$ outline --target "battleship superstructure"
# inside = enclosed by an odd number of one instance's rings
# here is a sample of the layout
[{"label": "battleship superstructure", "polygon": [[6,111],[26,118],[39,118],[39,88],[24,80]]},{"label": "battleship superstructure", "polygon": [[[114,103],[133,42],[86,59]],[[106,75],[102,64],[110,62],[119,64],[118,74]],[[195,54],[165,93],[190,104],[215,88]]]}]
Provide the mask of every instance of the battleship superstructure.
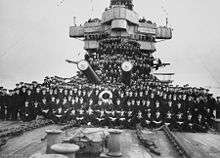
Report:
[{"label": "battleship superstructure", "polygon": [[[72,38],[83,38],[84,42],[84,49],[88,52],[85,57],[85,59],[91,67],[89,68],[92,74],[83,73],[87,75],[87,79],[92,83],[101,83],[105,84],[106,82],[117,83],[123,83],[127,85],[132,85],[131,82],[140,78],[145,79],[149,78],[150,74],[153,69],[158,69],[159,67],[169,65],[168,63],[162,63],[160,59],[155,59],[152,54],[156,51],[155,44],[157,39],[167,40],[172,38],[172,29],[166,26],[158,26],[149,20],[144,19],[140,19],[138,14],[133,9],[133,5],[132,1],[113,1],[110,2],[110,7],[105,9],[104,13],[102,15],[102,19],[94,18],[96,19],[90,19],[82,26],[70,26],[69,36]],[[77,65],[87,64],[84,60],[83,63]],[[83,68],[78,66],[79,70]]]},{"label": "battleship superstructure", "polygon": [[[109,131],[114,133],[112,129],[107,130],[106,126],[109,128],[120,128],[123,132],[119,138],[114,140],[117,144],[115,149],[120,146],[123,153],[122,157],[195,157],[219,157],[219,143],[220,137],[214,134],[184,133],[182,132],[206,132],[213,127],[216,102],[210,93],[205,88],[193,88],[186,85],[182,87],[174,87],[169,80],[163,81],[154,76],[152,71],[164,66],[169,65],[169,63],[164,63],[159,59],[154,58],[155,44],[158,40],[168,40],[172,38],[172,29],[167,26],[158,26],[154,23],[143,18],[141,20],[138,15],[133,9],[133,5],[132,0],[111,0],[110,6],[106,9],[102,15],[102,19],[90,19],[82,26],[70,26],[69,35],[72,38],[82,38],[85,44],[84,48],[87,52],[84,59],[80,61],[65,60],[69,63],[77,64],[79,70],[77,75],[71,78],[53,77],[46,77],[42,85],[34,81],[30,84],[21,83],[16,85],[17,87],[8,94],[6,89],[0,88],[0,119],[3,119],[0,123],[0,157],[28,157],[36,152],[45,153],[45,146],[47,145],[47,150],[51,144],[59,140],[53,134],[65,135],[62,141],[70,143],[77,139],[81,144],[80,149],[83,153],[88,146],[90,151],[97,153],[103,150],[102,145],[106,143],[104,139],[98,141],[86,136],[83,132],[93,130],[93,127],[105,127],[104,131]],[[51,138],[47,137],[47,143],[44,140],[45,130],[53,135]],[[62,154],[69,151],[68,146],[64,146]],[[137,143],[138,139],[147,148],[144,148]],[[60,129],[66,133],[60,134],[61,131],[47,129]],[[172,75],[172,73],[161,73],[158,75]],[[13,122],[20,119],[24,122]],[[97,157],[90,154],[86,157]],[[98,133],[104,129],[98,128]],[[134,130],[136,127],[136,134],[134,137]],[[173,134],[170,130],[177,131]],[[173,146],[169,145],[168,139]],[[38,155],[40,157],[49,155]],[[117,152],[114,156],[119,156]],[[81,135],[79,138],[77,134]],[[204,145],[204,138],[206,142]]]}]

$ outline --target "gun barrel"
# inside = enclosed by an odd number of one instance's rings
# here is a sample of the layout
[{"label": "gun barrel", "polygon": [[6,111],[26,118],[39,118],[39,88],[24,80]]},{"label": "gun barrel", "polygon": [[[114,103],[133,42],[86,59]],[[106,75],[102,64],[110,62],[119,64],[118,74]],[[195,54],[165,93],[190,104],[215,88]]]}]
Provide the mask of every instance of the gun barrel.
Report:
[{"label": "gun barrel", "polygon": [[96,83],[97,84],[101,82],[100,78],[98,76],[87,61],[85,60],[80,61],[77,65],[78,69],[84,73],[89,81],[93,83]]},{"label": "gun barrel", "polygon": [[132,70],[133,68],[133,64],[131,62],[125,61],[127,62],[123,62],[121,66],[122,72],[121,81],[125,84],[130,84]]}]

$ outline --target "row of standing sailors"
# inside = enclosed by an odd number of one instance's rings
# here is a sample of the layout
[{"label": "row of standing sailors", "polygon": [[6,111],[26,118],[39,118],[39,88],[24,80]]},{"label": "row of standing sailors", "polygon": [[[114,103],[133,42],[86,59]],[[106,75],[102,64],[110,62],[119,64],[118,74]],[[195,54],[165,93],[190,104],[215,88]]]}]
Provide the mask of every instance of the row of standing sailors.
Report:
[{"label": "row of standing sailors", "polygon": [[[8,118],[17,119],[18,114],[23,121],[29,121],[36,118],[37,115],[42,115],[57,122],[65,122],[75,118],[77,120],[77,116],[83,116],[83,121],[92,116],[96,116],[97,119],[91,122],[95,126],[98,118],[96,115],[102,113],[105,118],[104,123],[101,121],[103,125],[107,125],[111,126],[112,122],[106,123],[106,118],[108,121],[110,112],[114,114],[118,114],[122,113],[127,117],[122,117],[119,115],[110,116],[114,120],[124,120],[123,124],[130,127],[135,123],[142,123],[143,126],[151,127],[155,127],[155,117],[157,120],[158,126],[165,123],[170,125],[170,127],[175,129],[178,122],[182,124],[187,122],[187,119],[191,117],[192,121],[190,124],[195,125],[197,119],[201,120],[206,123],[206,126],[200,124],[195,128],[202,127],[206,129],[211,126],[213,126],[214,113],[215,107],[213,107],[198,98],[195,103],[189,96],[188,100],[185,95],[177,100],[176,95],[170,100],[165,97],[161,98],[153,95],[148,95],[141,93],[137,95],[137,93],[121,93],[118,98],[107,106],[103,105],[101,101],[99,101],[97,97],[91,97],[92,95],[91,91],[89,92],[82,90],[83,92],[79,90],[75,91],[70,91],[64,90],[64,92],[59,95],[55,90],[55,93],[47,92],[43,89],[41,93],[37,87],[35,94],[31,95],[31,91],[29,89],[26,96],[17,89],[15,94],[8,96],[8,104],[5,108],[5,117]],[[17,105],[15,106],[9,105],[13,99]],[[145,119],[148,117],[152,120],[150,122]],[[94,92],[98,95],[99,91]],[[15,97],[10,100],[9,97]],[[1,115],[3,111],[1,107]],[[185,127],[181,130],[187,129]],[[88,109],[91,113],[88,113]]]}]

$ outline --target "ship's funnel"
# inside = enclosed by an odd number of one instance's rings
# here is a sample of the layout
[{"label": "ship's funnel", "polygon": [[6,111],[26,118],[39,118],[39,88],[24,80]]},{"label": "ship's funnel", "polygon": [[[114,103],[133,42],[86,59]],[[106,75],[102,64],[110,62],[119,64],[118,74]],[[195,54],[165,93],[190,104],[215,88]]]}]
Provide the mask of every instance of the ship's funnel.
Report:
[{"label": "ship's funnel", "polygon": [[80,61],[77,65],[78,69],[84,73],[89,81],[93,83],[96,83],[97,84],[101,82],[100,78],[99,78],[88,62],[84,60]]},{"label": "ship's funnel", "polygon": [[131,62],[125,61],[127,62],[123,62],[121,66],[122,71],[122,75],[121,80],[124,84],[130,84],[132,70],[133,68],[133,64]]}]

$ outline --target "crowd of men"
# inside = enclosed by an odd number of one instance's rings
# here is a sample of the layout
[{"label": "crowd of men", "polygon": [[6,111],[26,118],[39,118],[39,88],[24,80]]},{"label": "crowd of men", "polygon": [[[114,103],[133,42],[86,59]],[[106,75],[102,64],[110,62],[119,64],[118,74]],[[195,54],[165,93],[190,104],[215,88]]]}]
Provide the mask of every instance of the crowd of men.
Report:
[{"label": "crowd of men", "polygon": [[152,69],[153,68],[154,68],[158,69],[162,64],[163,63],[159,60],[155,60],[153,56],[152,57],[152,52],[140,49],[140,45],[136,42],[135,41],[131,41],[127,42],[127,39],[119,38],[109,38],[103,40],[99,42],[99,47],[97,51],[90,53],[90,55],[86,54],[85,58],[90,64],[95,71],[100,71],[99,76],[104,80],[108,80],[113,83],[118,82],[120,81],[121,67],[122,62],[126,61],[130,61],[133,65],[132,74],[132,79],[136,81],[139,77],[140,78],[144,79],[148,77]]},{"label": "crowd of men", "polygon": [[[84,125],[88,124],[96,126],[108,126],[112,127],[117,126],[121,126],[124,128],[133,128],[135,124],[140,123],[143,127],[152,128],[157,128],[164,124],[168,125],[172,129],[183,131],[202,131],[204,132],[213,127],[213,122],[215,117],[214,113],[220,102],[219,97],[216,101],[209,92],[201,88],[201,89],[185,87],[168,87],[159,82],[150,81],[145,83],[137,83],[131,87],[122,86],[119,88],[113,87],[107,88],[91,84],[76,86],[71,88],[61,87],[57,87],[53,85],[46,87],[35,82],[28,84],[21,83],[13,90],[9,90],[9,93],[1,87],[0,110],[0,119],[5,120],[15,120],[30,121],[34,119],[39,115],[42,115],[47,118],[52,120],[57,123],[59,122],[64,123],[72,120],[76,120],[77,125]],[[100,97],[100,93],[106,90],[113,94],[111,99],[106,102]]]},{"label": "crowd of men", "polygon": [[127,7],[128,9],[132,10],[133,9],[133,5],[132,0],[111,0],[111,6],[114,5],[123,5]]},{"label": "crowd of men", "polygon": [[[16,89],[8,90],[0,86],[0,119],[5,120],[15,120],[30,121],[35,119],[39,115],[52,120],[56,123],[66,123],[74,120],[78,126],[82,125],[105,126],[114,127],[119,126],[122,128],[135,128],[136,124],[140,124],[144,127],[149,128],[158,128],[164,124],[168,126],[173,130],[186,131],[206,132],[209,128],[213,128],[216,110],[220,106],[220,102],[219,98],[215,99],[209,91],[203,88],[194,88],[187,86],[182,87],[178,86],[173,86],[162,82],[154,76],[150,74],[151,70],[161,66],[159,62],[155,64],[155,60],[151,53],[140,49],[139,44],[132,41],[127,41],[123,39],[110,38],[100,42],[100,46],[98,50],[89,53],[84,57],[102,80],[101,84],[95,84],[88,82],[82,71],[75,77],[68,79],[57,77],[46,77],[42,85],[35,81],[29,84],[22,82],[16,85]],[[133,65],[130,82],[127,84],[121,82],[121,63],[125,61],[130,61]]]}]

